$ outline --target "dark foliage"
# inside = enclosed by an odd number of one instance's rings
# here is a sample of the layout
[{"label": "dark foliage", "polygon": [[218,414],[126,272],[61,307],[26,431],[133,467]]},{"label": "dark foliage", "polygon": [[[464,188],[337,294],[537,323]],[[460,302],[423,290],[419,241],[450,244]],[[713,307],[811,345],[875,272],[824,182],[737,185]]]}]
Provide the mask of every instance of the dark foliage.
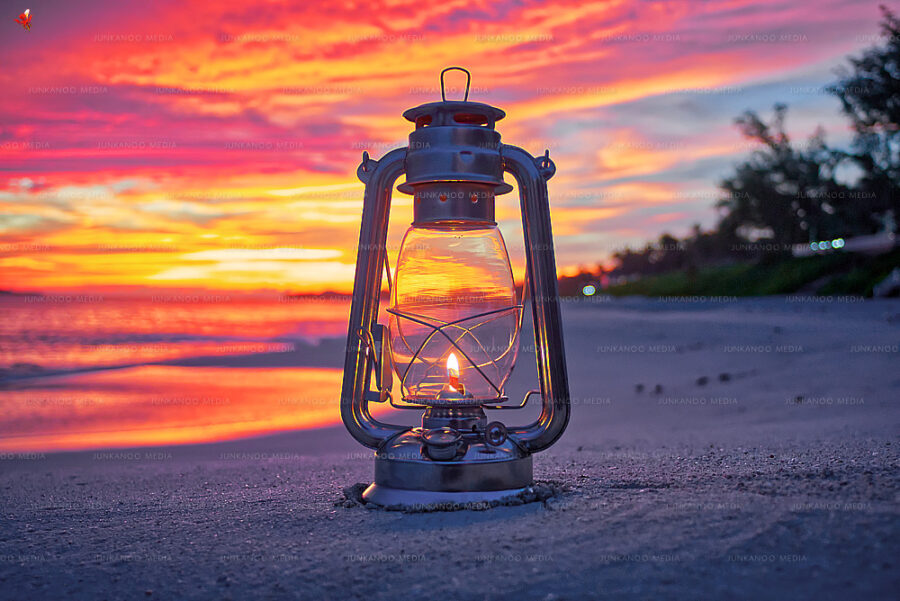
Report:
[{"label": "dark foliage", "polygon": [[[575,277],[561,279],[561,293],[574,294],[584,286],[610,277],[622,279],[678,272],[693,282],[702,269],[747,262],[766,267],[789,257],[793,246],[814,241],[870,234],[893,228],[900,211],[900,21],[889,9],[882,7],[882,43],[864,51],[861,56],[849,58],[849,67],[838,70],[838,80],[826,90],[840,100],[844,114],[850,121],[855,134],[851,150],[829,148],[820,129],[803,146],[792,142],[785,129],[786,105],[775,104],[773,117],[767,122],[754,111],[747,111],[735,121],[743,136],[759,145],[757,150],[735,167],[734,173],[719,184],[723,194],[716,206],[720,216],[716,229],[704,231],[698,226],[683,240],[664,232],[658,241],[636,250],[629,248],[614,253],[616,268],[608,273],[585,271]],[[836,174],[841,167],[852,167],[852,182],[840,181]]]}]

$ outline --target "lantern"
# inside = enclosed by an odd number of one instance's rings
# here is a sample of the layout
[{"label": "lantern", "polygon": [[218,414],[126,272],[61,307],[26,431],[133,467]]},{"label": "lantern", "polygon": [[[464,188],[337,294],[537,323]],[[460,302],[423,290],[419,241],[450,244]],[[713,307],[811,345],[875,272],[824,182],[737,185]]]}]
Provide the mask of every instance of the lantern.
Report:
[{"label": "lantern", "polygon": [[[343,380],[341,411],[344,424],[356,441],[375,450],[375,481],[364,493],[364,500],[381,505],[483,502],[514,495],[532,484],[532,454],[553,445],[567,425],[570,408],[546,181],[556,172],[548,152],[538,158],[519,148],[501,143],[495,124],[506,115],[501,109],[468,100],[470,73],[455,66],[441,72],[442,100],[406,110],[404,117],[415,124],[407,147],[392,150],[376,162],[365,153],[357,174],[366,183]],[[525,284],[519,299],[504,240],[494,219],[495,197],[513,190],[502,178],[507,171],[518,183],[526,253]],[[533,314],[534,334],[540,388],[530,391],[520,403],[510,403],[503,390],[516,361],[523,315],[529,296]],[[402,173],[407,179],[396,189],[413,197],[413,218],[400,246],[396,268],[391,270],[385,250],[393,185]],[[488,421],[485,411],[521,409],[533,395],[541,397],[541,415],[531,424],[509,427],[500,421]],[[371,402],[422,412],[421,428],[377,421],[368,410]],[[464,101],[446,101],[443,75],[454,68],[468,75]],[[377,323],[383,271],[390,289],[387,325]],[[399,380],[399,390],[393,391],[393,374]]]}]

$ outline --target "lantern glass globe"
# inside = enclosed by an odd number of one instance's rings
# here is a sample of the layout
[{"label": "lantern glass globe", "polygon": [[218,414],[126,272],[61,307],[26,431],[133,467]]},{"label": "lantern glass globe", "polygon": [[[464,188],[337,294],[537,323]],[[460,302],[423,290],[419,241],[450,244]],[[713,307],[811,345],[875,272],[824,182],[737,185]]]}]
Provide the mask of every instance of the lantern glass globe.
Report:
[{"label": "lantern glass globe", "polygon": [[498,228],[493,224],[438,223],[425,226],[414,225],[407,230],[400,248],[391,298],[390,331],[393,366],[402,384],[403,398],[409,402],[429,404],[444,400],[451,402],[489,402],[499,398],[515,364],[518,348],[521,308],[517,304],[517,295],[506,245]]}]

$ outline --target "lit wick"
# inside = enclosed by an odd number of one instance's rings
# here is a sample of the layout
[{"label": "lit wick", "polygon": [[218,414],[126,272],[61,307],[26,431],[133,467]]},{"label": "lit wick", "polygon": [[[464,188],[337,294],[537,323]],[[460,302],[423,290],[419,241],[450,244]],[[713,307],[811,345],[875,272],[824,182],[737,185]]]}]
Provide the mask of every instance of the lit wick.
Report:
[{"label": "lit wick", "polygon": [[455,354],[451,352],[447,360],[447,370],[449,382],[449,386],[454,392],[459,391],[460,387],[459,380],[459,364]]}]

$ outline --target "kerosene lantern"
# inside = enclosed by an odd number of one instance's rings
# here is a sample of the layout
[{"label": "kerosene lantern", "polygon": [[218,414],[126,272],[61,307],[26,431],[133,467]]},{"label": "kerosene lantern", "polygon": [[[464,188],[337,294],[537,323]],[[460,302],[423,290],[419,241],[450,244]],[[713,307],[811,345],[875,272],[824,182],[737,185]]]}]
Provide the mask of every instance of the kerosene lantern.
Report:
[{"label": "kerosene lantern", "polygon": [[[441,72],[442,100],[407,110],[403,116],[415,124],[407,147],[392,150],[376,162],[365,153],[357,175],[366,184],[344,371],[341,405],[342,420],[355,440],[375,450],[375,482],[363,493],[364,500],[381,505],[484,502],[515,495],[533,483],[532,454],[547,448],[559,438],[568,423],[570,407],[546,180],[556,172],[548,152],[538,158],[519,148],[501,143],[495,125],[506,113],[490,105],[467,101],[471,74],[453,66]],[[505,243],[495,221],[495,196],[513,190],[502,178],[507,171],[518,183],[526,253],[525,286],[519,299]],[[510,403],[503,390],[515,364],[526,298],[530,294],[533,313],[534,334],[540,389],[530,391],[520,403]],[[413,220],[401,244],[392,277],[386,250],[391,195],[396,179],[403,173],[407,180],[396,189],[413,197]],[[484,412],[523,408],[532,395],[541,397],[542,409],[535,422],[519,427],[488,420]],[[369,402],[422,412],[421,428],[384,423],[370,415]],[[467,73],[464,101],[446,101],[443,75],[452,69]],[[387,325],[377,323],[383,271],[391,293]],[[392,369],[397,374],[400,390],[394,393]]]}]

